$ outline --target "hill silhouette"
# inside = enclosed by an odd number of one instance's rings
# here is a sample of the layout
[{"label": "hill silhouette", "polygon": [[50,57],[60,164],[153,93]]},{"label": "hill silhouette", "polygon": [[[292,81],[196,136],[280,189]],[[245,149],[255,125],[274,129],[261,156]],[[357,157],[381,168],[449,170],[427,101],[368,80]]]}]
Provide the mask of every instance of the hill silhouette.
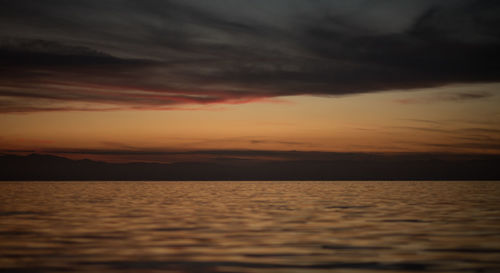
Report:
[{"label": "hill silhouette", "polygon": [[32,154],[27,156],[9,155],[0,156],[0,180],[158,180],[500,180],[500,156],[492,155],[473,156],[469,155],[411,154],[407,155],[352,154],[348,157],[339,154],[327,160],[307,160],[273,161],[238,159],[222,159],[211,162],[183,162],[166,164],[160,163],[111,163],[88,160],[74,160],[52,155]]}]

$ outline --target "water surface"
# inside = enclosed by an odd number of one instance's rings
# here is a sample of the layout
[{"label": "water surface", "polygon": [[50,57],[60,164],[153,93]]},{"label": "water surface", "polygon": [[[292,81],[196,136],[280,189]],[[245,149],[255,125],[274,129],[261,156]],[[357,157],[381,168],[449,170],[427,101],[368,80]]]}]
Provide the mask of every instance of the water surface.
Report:
[{"label": "water surface", "polygon": [[359,182],[0,182],[0,271],[11,272],[282,272],[500,272],[500,182]]}]

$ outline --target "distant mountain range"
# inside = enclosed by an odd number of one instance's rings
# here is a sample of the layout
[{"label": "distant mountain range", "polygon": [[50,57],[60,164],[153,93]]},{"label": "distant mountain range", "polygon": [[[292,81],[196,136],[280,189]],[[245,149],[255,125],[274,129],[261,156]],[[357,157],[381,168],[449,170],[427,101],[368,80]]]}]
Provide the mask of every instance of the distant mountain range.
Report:
[{"label": "distant mountain range", "polygon": [[0,156],[0,181],[19,180],[500,180],[500,155],[466,155],[432,154],[352,154],[333,153],[328,159],[320,160],[305,160],[273,161],[238,159],[221,159],[208,162],[183,162],[167,164],[157,163],[111,163],[88,160],[73,160],[52,155],[32,154],[27,156],[9,155]]}]

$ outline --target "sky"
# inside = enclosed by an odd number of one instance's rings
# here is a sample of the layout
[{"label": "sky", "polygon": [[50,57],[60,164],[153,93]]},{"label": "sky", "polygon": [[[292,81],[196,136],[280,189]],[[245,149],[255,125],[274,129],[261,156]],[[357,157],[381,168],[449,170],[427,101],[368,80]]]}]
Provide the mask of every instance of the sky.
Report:
[{"label": "sky", "polygon": [[0,154],[44,153],[78,159],[85,158],[113,162],[169,162],[207,160],[226,158],[283,160],[283,152],[293,151],[294,158],[310,156],[312,152],[341,153],[417,153],[500,154],[500,2],[492,0],[415,0],[395,1],[383,0],[321,1],[277,0],[273,1],[117,0],[74,0],[16,1],[0,0]]}]

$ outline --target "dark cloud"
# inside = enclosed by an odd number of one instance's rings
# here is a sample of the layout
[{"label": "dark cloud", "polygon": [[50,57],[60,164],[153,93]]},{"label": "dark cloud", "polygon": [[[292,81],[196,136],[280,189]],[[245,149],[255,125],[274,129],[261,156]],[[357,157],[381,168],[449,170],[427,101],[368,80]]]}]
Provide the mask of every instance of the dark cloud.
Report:
[{"label": "dark cloud", "polygon": [[0,43],[1,64],[4,65],[25,67],[26,66],[69,66],[122,64],[125,62],[108,54],[107,54],[81,46],[71,46],[62,44],[54,41],[6,38]]},{"label": "dark cloud", "polygon": [[[182,104],[241,103],[268,97],[305,94],[320,95],[343,95],[397,89],[407,89],[438,86],[455,83],[496,82],[500,81],[500,55],[497,50],[500,45],[500,2],[491,0],[407,1],[272,1],[157,1],[153,0],[77,1],[52,0],[48,1],[0,1],[0,112],[86,109],[77,105],[59,105],[64,102],[103,104],[105,109],[163,109]],[[491,94],[461,93],[448,100],[462,100],[486,97]]]}]

